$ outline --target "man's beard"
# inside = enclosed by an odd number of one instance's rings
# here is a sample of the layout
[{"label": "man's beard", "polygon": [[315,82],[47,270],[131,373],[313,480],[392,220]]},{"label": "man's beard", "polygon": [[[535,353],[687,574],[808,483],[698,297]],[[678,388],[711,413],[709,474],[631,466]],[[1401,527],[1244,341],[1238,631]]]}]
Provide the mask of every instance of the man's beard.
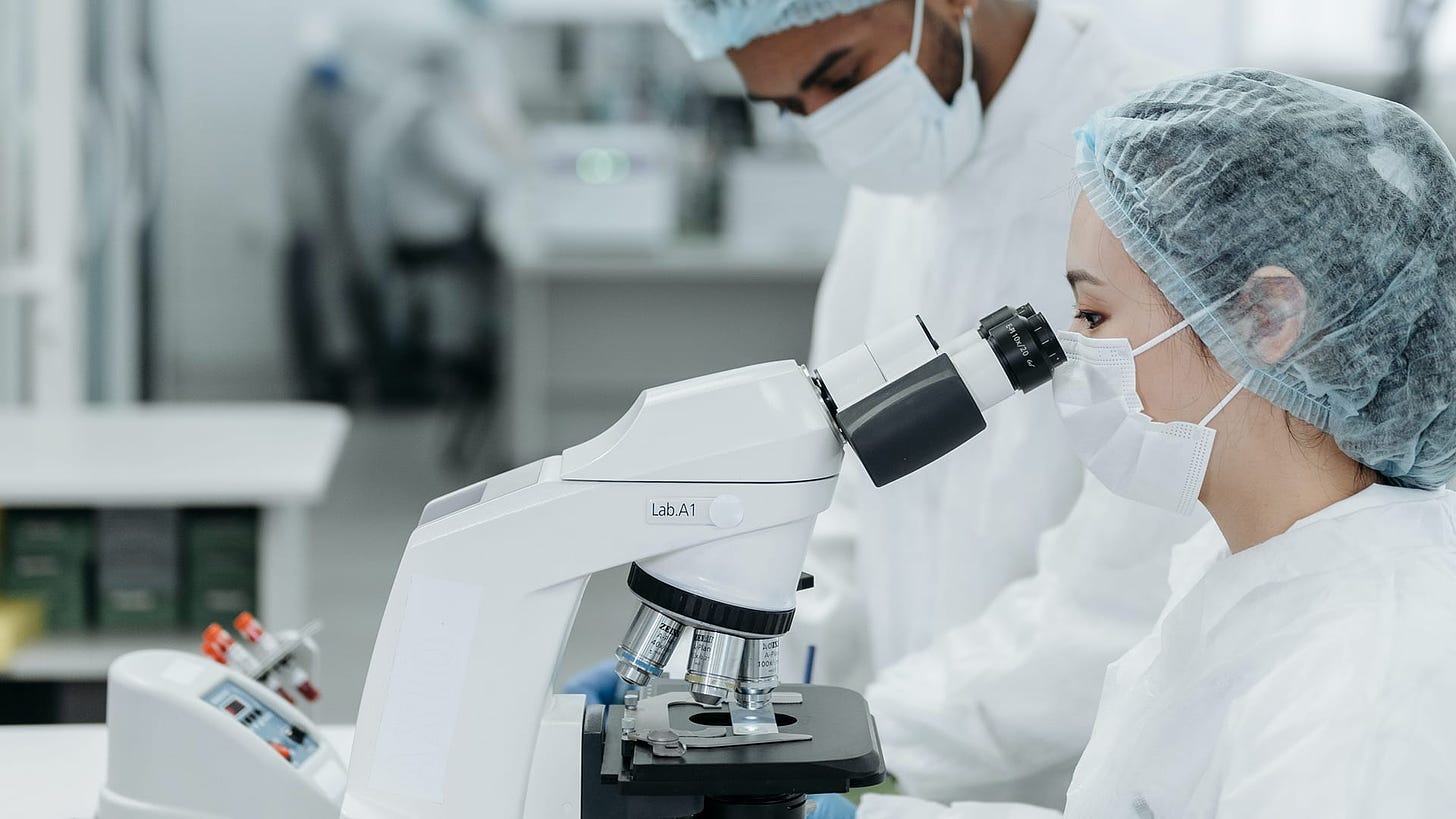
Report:
[{"label": "man's beard", "polygon": [[927,14],[925,35],[928,41],[933,43],[935,50],[934,59],[928,77],[939,95],[949,104],[961,86],[965,61],[963,44],[958,25],[951,24],[934,15]]}]

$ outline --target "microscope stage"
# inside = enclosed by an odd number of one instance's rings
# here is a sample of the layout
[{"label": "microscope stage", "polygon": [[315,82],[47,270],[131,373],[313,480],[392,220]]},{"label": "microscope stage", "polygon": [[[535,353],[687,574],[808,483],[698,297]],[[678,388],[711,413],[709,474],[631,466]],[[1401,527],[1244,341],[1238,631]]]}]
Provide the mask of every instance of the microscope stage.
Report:
[{"label": "microscope stage", "polygon": [[[802,703],[774,705],[781,731],[811,735],[811,740],[719,748],[689,747],[684,755],[676,757],[656,756],[646,744],[622,740],[623,706],[613,705],[606,709],[601,758],[601,783],[625,796],[775,795],[789,793],[831,793],[880,784],[886,775],[874,722],[863,696],[847,689],[823,686],[781,685],[775,693],[802,694]],[[672,729],[686,731],[728,725],[728,707],[708,708],[686,705],[669,709]],[[656,694],[688,689],[684,683],[660,681],[655,687]],[[585,742],[593,743],[590,727]]]}]

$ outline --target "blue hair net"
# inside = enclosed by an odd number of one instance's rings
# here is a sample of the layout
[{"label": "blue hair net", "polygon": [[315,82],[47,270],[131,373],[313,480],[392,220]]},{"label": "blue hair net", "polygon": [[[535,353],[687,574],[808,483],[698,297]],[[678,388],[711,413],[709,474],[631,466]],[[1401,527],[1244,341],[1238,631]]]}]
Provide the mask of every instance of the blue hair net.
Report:
[{"label": "blue hair net", "polygon": [[[1171,81],[1094,115],[1078,136],[1077,174],[1093,208],[1175,308],[1187,317],[1226,298],[1227,302],[1193,321],[1193,328],[1223,368],[1236,378],[1249,377],[1249,389],[1328,433],[1345,453],[1403,486],[1435,489],[1456,475],[1456,163],[1434,132],[1416,114],[1392,102],[1270,71],[1237,69]],[[1271,363],[1256,345],[1262,333],[1290,316],[1269,314],[1291,304],[1252,274],[1268,265],[1293,271],[1305,290],[1301,329],[1291,349]]]},{"label": "blue hair net", "polygon": [[854,12],[878,4],[884,0],[667,0],[665,12],[667,26],[682,39],[693,57],[700,60],[721,56],[727,51],[741,47],[755,39],[792,28],[805,26],[833,17]]}]

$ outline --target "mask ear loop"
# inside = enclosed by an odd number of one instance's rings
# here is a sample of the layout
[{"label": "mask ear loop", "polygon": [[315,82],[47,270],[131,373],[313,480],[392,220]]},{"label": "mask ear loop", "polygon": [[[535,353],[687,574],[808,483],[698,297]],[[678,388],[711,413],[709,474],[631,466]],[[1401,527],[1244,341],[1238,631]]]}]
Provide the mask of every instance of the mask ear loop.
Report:
[{"label": "mask ear loop", "polygon": [[971,34],[971,24],[973,16],[973,8],[968,4],[963,9],[963,13],[960,23],[960,28],[963,44],[963,76],[962,87],[969,85],[972,81],[972,67],[973,60]]},{"label": "mask ear loop", "polygon": [[912,41],[910,47],[910,54],[913,60],[918,63],[919,53],[922,40],[924,12],[925,0],[916,0],[915,11],[915,18],[913,23],[912,36]]},{"label": "mask ear loop", "polygon": [[1237,294],[1237,290],[1223,297],[1192,315],[1167,329],[1133,350],[1133,355],[1135,357],[1158,345],[1190,326],[1191,322],[1204,316],[1223,306]]},{"label": "mask ear loop", "polygon": [[1254,373],[1251,369],[1219,403],[1199,422],[1198,426],[1205,427],[1236,397],[1244,390],[1252,379]]}]

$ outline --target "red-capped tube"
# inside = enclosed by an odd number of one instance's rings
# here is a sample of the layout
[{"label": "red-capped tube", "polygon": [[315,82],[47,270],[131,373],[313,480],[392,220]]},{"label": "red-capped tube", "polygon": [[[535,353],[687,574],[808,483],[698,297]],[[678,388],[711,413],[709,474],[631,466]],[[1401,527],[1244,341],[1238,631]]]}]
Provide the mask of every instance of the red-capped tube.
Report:
[{"label": "red-capped tube", "polygon": [[[258,660],[242,646],[219,624],[213,623],[204,631],[203,651],[218,662],[229,666],[251,677],[255,677],[261,666]],[[296,704],[296,700],[288,691],[276,670],[271,670],[259,680],[291,704]]]},{"label": "red-capped tube", "polygon": [[[271,655],[283,646],[250,612],[244,611],[235,618],[234,625],[240,634],[253,643],[266,655]],[[319,698],[319,692],[312,683],[307,673],[289,657],[279,664],[279,669],[287,679],[289,684],[299,692],[306,700],[313,702]]]}]

